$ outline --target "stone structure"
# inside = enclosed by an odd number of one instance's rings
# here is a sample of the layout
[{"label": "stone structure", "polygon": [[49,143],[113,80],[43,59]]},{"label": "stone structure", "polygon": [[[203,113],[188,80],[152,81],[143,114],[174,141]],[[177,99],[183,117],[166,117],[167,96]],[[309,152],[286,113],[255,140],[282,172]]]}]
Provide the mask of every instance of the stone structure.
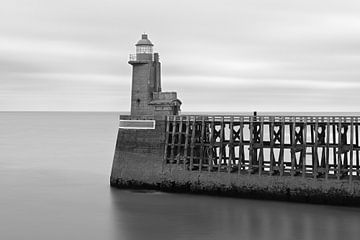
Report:
[{"label": "stone structure", "polygon": [[110,182],[112,186],[124,188],[143,188],[181,192],[191,192],[244,197],[345,205],[360,205],[360,117],[328,116],[319,117],[307,116],[196,116],[177,115],[181,103],[174,92],[161,92],[159,54],[152,54],[152,44],[144,34],[137,44],[137,54],[131,56],[129,63],[133,65],[133,78],[131,110],[131,116],[121,116]]},{"label": "stone structure", "polygon": [[131,109],[131,116],[135,117],[144,116],[156,116],[177,115],[180,109],[181,102],[177,97],[176,92],[161,92],[161,65],[159,61],[159,53],[153,53],[153,45],[146,34],[143,34],[141,39],[136,43],[136,54],[130,55],[129,64],[133,65],[132,80]]}]

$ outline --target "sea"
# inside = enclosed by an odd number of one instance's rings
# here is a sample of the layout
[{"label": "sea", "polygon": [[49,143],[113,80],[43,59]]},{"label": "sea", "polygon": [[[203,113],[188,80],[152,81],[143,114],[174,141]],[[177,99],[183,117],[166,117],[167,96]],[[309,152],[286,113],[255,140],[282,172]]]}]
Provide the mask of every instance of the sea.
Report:
[{"label": "sea", "polygon": [[287,240],[296,239],[317,240],[321,239],[334,240],[360,240],[360,208],[292,203],[184,194],[165,193],[156,191],[138,190],[134,191],[110,188],[109,180],[118,128],[119,112],[0,112],[0,240],[22,239],[47,240],[67,239],[86,240],[94,239],[129,240],[187,240],[191,239],[212,240],[258,240]]}]

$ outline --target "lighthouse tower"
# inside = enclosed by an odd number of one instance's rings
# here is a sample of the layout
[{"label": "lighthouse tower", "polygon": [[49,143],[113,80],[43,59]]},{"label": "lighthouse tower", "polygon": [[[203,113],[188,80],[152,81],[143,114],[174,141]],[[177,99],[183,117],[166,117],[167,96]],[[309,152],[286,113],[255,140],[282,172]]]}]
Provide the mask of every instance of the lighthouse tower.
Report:
[{"label": "lighthouse tower", "polygon": [[161,65],[159,61],[159,53],[153,53],[153,44],[148,38],[147,34],[142,34],[141,39],[136,44],[136,54],[130,54],[129,64],[133,65],[132,78],[131,107],[131,116],[135,118],[143,116],[154,116],[177,115],[180,109],[181,101],[177,97],[177,92],[161,92]]}]

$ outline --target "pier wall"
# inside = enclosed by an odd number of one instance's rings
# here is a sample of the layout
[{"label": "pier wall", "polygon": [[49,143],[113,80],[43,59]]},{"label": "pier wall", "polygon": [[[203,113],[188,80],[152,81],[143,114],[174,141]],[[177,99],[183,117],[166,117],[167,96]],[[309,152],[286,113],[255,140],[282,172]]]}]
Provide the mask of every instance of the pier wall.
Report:
[{"label": "pier wall", "polygon": [[[119,129],[110,182],[112,186],[123,188],[142,188],[176,192],[201,193],[241,197],[346,205],[360,205],[360,194],[359,169],[357,156],[358,146],[356,142],[357,121],[340,119],[311,119],[259,118],[243,117],[237,118],[193,116],[168,116],[170,117],[157,119],[155,129]],[[131,119],[125,115],[122,119]]]},{"label": "pier wall", "polygon": [[[118,133],[112,170],[111,175],[111,185],[119,181],[124,182],[134,182],[154,184],[157,176],[161,171],[163,162],[165,137],[165,127],[166,123],[165,118],[156,120],[155,129],[123,129],[119,128]],[[126,116],[121,119],[130,119]]]}]

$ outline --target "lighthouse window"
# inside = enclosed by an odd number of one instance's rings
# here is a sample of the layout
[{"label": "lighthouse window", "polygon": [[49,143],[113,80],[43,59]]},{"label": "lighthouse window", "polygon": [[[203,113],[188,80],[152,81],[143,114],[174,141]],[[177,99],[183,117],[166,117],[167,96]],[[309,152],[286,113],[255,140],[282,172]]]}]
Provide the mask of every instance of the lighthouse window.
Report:
[{"label": "lighthouse window", "polygon": [[136,48],[136,52],[142,54],[140,53],[151,54],[152,52],[152,47],[150,46],[139,46]]}]

